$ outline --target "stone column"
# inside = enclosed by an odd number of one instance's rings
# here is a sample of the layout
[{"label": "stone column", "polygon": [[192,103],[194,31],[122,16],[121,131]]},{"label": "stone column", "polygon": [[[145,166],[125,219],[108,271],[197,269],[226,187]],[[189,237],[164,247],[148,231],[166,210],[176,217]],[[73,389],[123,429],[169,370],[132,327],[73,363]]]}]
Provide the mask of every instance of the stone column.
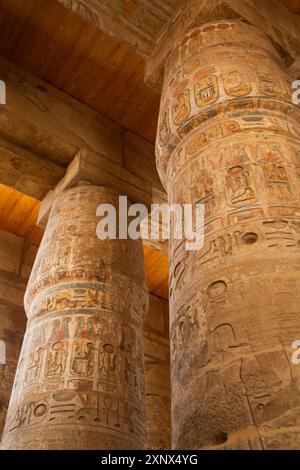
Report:
[{"label": "stone column", "polygon": [[27,243],[21,238],[10,233],[0,230],[0,441],[1,438],[16,370],[23,337],[26,326],[26,317],[23,306],[23,300],[28,277],[28,270],[32,267],[31,258],[35,256],[35,247]]},{"label": "stone column", "polygon": [[166,64],[157,142],[157,165],[171,203],[200,203],[205,205],[205,246],[200,251],[186,251],[184,243],[172,240],[170,250],[170,283],[173,446],[180,449],[224,448],[229,449],[291,449],[300,447],[300,367],[291,364],[291,343],[300,337],[300,278],[299,274],[300,216],[299,192],[300,158],[300,110],[291,104],[292,90],[290,80],[271,41],[259,30],[237,20],[222,20],[193,28],[178,42]]},{"label": "stone column", "polygon": [[49,220],[26,292],[25,305],[28,318],[28,325],[21,354],[3,438],[3,449],[142,449],[145,441],[145,407],[143,361],[143,331],[142,326],[148,300],[144,269],[142,245],[140,240],[99,240],[96,235],[96,209],[100,203],[111,203],[118,209],[118,195],[107,188],[83,184],[65,191],[58,196],[52,208]]}]

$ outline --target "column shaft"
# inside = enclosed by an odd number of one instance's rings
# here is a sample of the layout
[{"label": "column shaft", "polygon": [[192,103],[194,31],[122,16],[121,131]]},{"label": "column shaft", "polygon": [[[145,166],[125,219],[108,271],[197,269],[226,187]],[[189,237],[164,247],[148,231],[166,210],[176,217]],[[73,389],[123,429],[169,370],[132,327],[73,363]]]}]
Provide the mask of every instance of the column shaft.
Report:
[{"label": "column shaft", "polygon": [[29,321],[23,345],[3,439],[3,449],[137,449],[145,447],[145,408],[143,362],[143,321],[148,299],[144,270],[142,244],[138,241],[126,240],[99,240],[96,235],[96,208],[101,203],[110,203],[118,208],[118,196],[106,188],[84,185],[64,191],[55,202],[27,289],[25,304]]}]

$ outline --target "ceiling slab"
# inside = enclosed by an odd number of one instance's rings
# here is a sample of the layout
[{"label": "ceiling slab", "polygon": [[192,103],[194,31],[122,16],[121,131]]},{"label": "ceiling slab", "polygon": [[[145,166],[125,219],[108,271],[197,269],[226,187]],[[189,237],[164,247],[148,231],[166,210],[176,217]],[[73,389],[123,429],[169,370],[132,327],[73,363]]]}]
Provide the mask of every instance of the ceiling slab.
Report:
[{"label": "ceiling slab", "polygon": [[151,142],[155,141],[160,96],[144,83],[144,59],[132,48],[88,23],[80,16],[67,9],[57,0],[0,0],[0,54],[12,62],[89,106],[118,124]]}]

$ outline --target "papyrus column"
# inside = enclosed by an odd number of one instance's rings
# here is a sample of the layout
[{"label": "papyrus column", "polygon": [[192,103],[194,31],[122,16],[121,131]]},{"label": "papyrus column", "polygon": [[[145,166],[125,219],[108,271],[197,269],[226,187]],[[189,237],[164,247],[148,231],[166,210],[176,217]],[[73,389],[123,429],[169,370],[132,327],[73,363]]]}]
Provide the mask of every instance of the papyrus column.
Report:
[{"label": "papyrus column", "polygon": [[264,448],[269,449],[300,448],[300,366],[291,364],[291,343],[300,337],[300,255],[300,203],[299,198],[300,152],[299,109],[291,104],[292,90],[290,80],[271,41],[260,31],[242,22],[232,20],[214,22],[191,29],[178,43],[166,64],[157,142],[157,165],[171,203],[200,203],[205,205],[205,246],[199,251],[186,251],[184,243],[172,240],[170,248],[170,289],[173,444],[175,448]]},{"label": "papyrus column", "polygon": [[96,209],[100,203],[111,203],[118,209],[118,196],[107,188],[88,185],[80,185],[62,193],[55,201],[27,289],[25,303],[28,319],[28,325],[20,358],[3,439],[3,449],[143,449],[145,438],[145,408],[143,362],[143,334],[142,325],[148,302],[141,241],[123,240],[99,240],[96,235]]}]

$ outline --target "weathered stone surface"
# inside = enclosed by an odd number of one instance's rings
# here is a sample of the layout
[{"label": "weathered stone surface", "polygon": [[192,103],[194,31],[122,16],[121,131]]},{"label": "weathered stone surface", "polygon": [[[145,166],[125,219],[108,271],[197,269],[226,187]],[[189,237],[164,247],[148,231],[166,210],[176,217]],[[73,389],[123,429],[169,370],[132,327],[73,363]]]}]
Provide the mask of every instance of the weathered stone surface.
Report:
[{"label": "weathered stone surface", "polygon": [[163,191],[155,166],[154,146],[131,132],[127,131],[87,106],[21,69],[0,57],[0,78],[6,82],[8,99],[7,106],[0,106],[0,182],[38,199],[43,199],[49,191],[54,188],[64,175],[68,165],[74,160],[73,171],[76,171],[77,156],[81,155],[80,171],[89,172],[91,168],[94,176],[98,174],[97,185],[113,186],[119,191],[127,189],[126,194],[137,202],[152,202],[152,191]]},{"label": "weathered stone surface", "polygon": [[27,281],[20,276],[12,273],[0,270],[0,297],[1,301],[6,303],[10,303],[23,309],[24,311],[24,294],[26,289]]},{"label": "weathered stone surface", "polygon": [[[184,4],[179,13],[171,24],[165,27],[163,32],[156,43],[153,47],[145,65],[145,81],[155,88],[161,91],[164,77],[164,66],[167,59],[179,38],[184,36],[187,30],[200,18],[202,22],[206,22],[217,19],[229,18],[229,8],[225,5],[223,0],[207,0],[204,2],[199,2],[199,0],[184,0]],[[236,13],[232,10],[233,16],[236,17]]]},{"label": "weathered stone surface", "polygon": [[169,322],[168,307],[169,303],[150,294],[149,313],[144,325],[145,351],[145,379],[146,401],[147,416],[146,423],[147,436],[146,443],[146,449],[154,450],[171,448],[171,430],[170,376]]},{"label": "weathered stone surface", "polygon": [[45,228],[52,205],[59,194],[70,187],[74,186],[81,181],[87,181],[97,186],[108,186],[113,188],[121,194],[125,194],[129,197],[131,201],[144,204],[150,208],[153,199],[151,183],[129,172],[124,168],[109,161],[92,152],[82,149],[71,162],[64,177],[59,182],[54,189],[49,192],[43,201],[39,216],[37,223],[41,228]]},{"label": "weathered stone surface", "polygon": [[29,322],[22,349],[2,443],[3,449],[130,449],[143,448],[145,443],[145,405],[143,351],[143,321],[147,309],[148,297],[144,270],[142,245],[140,241],[124,240],[99,240],[96,236],[96,209],[101,202],[110,202],[117,206],[118,196],[107,188],[83,185],[68,190],[59,195],[52,209],[45,235],[38,253],[28,286],[25,304]]},{"label": "weathered stone surface", "polygon": [[282,4],[276,0],[268,0],[267,2],[263,0],[225,0],[225,2],[243,18],[250,23],[263,31],[276,43],[280,45],[291,58],[295,58],[300,52],[299,18]]},{"label": "weathered stone surface", "polygon": [[300,111],[291,102],[291,81],[269,39],[254,27],[235,20],[213,22],[192,29],[178,44],[166,65],[157,142],[157,165],[171,203],[202,203],[205,207],[205,247],[200,251],[184,251],[184,245],[172,239],[170,250],[170,296],[172,411],[174,448],[185,449],[219,448],[244,449],[300,448],[300,368],[291,363],[290,348],[293,341],[299,337],[300,326],[299,305],[300,279],[299,274],[300,208],[299,199],[300,135],[299,131]]},{"label": "weathered stone surface", "polygon": [[130,45],[140,54],[145,55],[148,53],[155,38],[161,34],[162,27],[167,25],[173,19],[180,7],[182,7],[183,1],[179,0],[168,1],[162,0],[158,3],[156,0],[136,1],[131,4],[127,2],[122,2],[111,0],[108,2],[95,2],[88,0],[59,0],[65,7],[75,12],[81,16],[89,23],[121,41]]},{"label": "weathered stone surface", "polygon": [[50,161],[40,158],[31,152],[0,137],[0,183],[13,188],[30,196],[42,199],[45,195],[63,176],[65,172],[64,168]]},{"label": "weathered stone surface", "polygon": [[20,273],[22,278],[27,279],[29,279],[38,249],[35,245],[33,245],[29,242],[25,241],[23,247],[23,252],[21,265],[21,269]]},{"label": "weathered stone surface", "polygon": [[161,90],[162,86],[164,73],[164,65],[174,46],[178,39],[188,34],[188,30],[196,24],[225,19],[227,20],[236,18],[244,21],[258,28],[271,38],[280,50],[288,65],[290,61],[293,62],[300,53],[300,44],[299,21],[298,16],[291,12],[277,0],[207,0],[202,2],[198,0],[186,0],[177,16],[171,24],[166,25],[162,33],[150,52],[145,69],[145,80],[153,87]]}]

